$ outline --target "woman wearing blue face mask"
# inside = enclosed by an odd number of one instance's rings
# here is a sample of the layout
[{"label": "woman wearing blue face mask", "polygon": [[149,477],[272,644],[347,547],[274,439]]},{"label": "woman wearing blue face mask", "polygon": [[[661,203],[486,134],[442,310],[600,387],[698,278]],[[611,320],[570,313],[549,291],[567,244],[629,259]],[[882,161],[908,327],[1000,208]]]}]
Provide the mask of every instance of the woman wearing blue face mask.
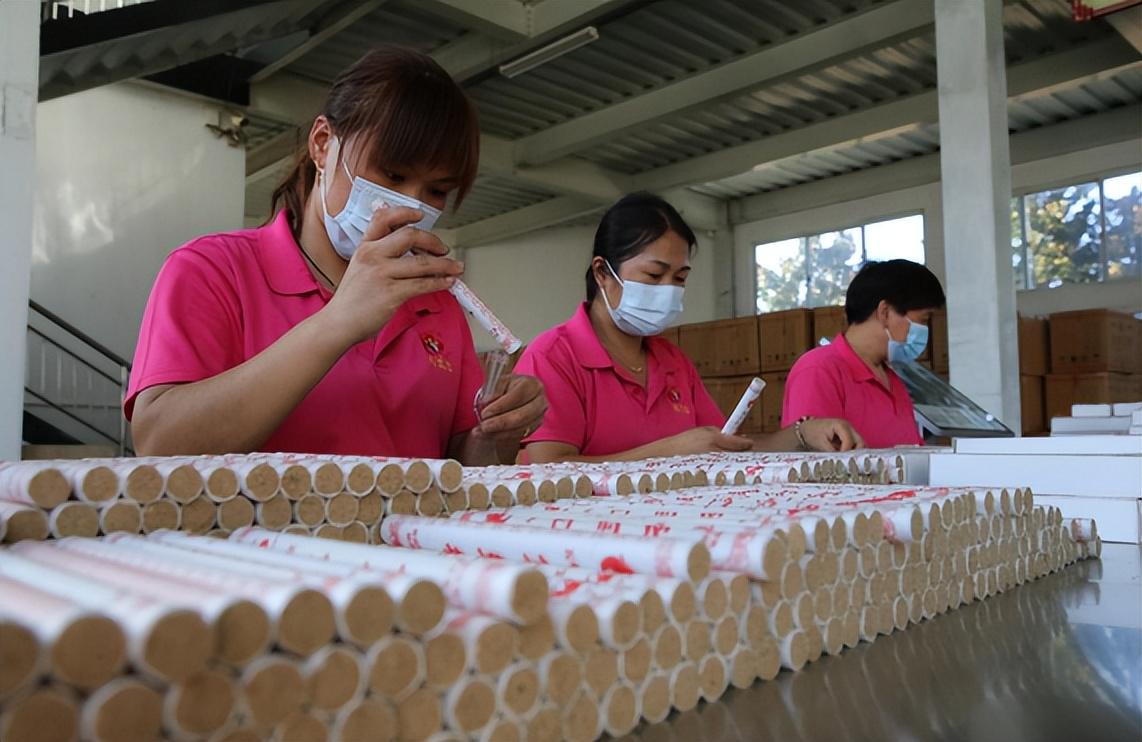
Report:
[{"label": "woman wearing blue face mask", "polygon": [[829,345],[814,349],[797,360],[786,381],[782,420],[787,423],[809,416],[842,416],[853,424],[871,447],[885,447],[922,443],[907,390],[888,364],[916,360],[923,352],[928,342],[928,322],[933,311],[944,306],[945,296],[937,278],[925,266],[905,260],[867,263],[852,281],[847,291],[845,308],[849,327]]},{"label": "woman wearing blue face mask", "polygon": [[530,345],[516,367],[517,373],[534,375],[543,382],[549,405],[543,424],[527,441],[527,456],[532,462],[625,460],[715,451],[792,450],[805,446],[821,450],[842,450],[864,445],[844,420],[812,420],[755,441],[719,432],[726,420],[706,391],[692,363],[674,345],[656,336],[680,318],[695,236],[674,208],[662,199],[646,192],[625,196],[605,213],[595,236],[594,253],[586,277],[586,301],[569,321],[542,334]]},{"label": "woman wearing blue face mask", "polygon": [[472,402],[483,380],[465,315],[449,291],[464,270],[431,230],[450,196],[459,204],[472,184],[478,168],[479,133],[475,109],[461,89],[432,58],[411,50],[384,47],[367,54],[336,79],[291,172],[274,193],[275,217],[259,229],[203,236],[174,251],[164,264],[147,305],[125,407],[138,452],[152,454],[276,451],[440,458],[448,455],[471,465],[498,463],[500,448],[514,452],[524,434],[538,426],[547,403],[535,378],[511,377],[504,392],[476,416]]}]

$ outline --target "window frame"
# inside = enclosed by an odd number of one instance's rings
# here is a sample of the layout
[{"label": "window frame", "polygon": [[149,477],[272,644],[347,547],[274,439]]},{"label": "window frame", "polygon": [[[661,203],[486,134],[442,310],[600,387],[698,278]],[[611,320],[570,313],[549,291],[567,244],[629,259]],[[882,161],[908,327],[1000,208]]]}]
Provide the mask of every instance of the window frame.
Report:
[{"label": "window frame", "polygon": [[[757,307],[759,288],[758,274],[757,248],[763,245],[796,239],[804,241],[810,237],[856,229],[860,229],[862,265],[867,262],[867,245],[865,237],[865,229],[868,225],[918,216],[922,218],[922,236],[925,260],[923,264],[927,265],[929,246],[927,242],[928,216],[925,209],[908,209],[902,211],[885,214],[862,220],[856,224],[822,229],[808,233],[791,234],[787,236],[768,239],[763,242],[755,242],[752,247],[752,268],[753,298],[752,305],[754,315],[763,314]],[[812,281],[812,267],[809,263],[808,251],[803,241],[802,248],[806,259],[806,275],[801,282],[807,284]],[[796,310],[794,309],[812,309],[812,307],[798,306],[785,309],[773,309],[769,312]]]},{"label": "window frame", "polygon": [[[1057,179],[1031,187],[1026,187],[1012,190],[1011,200],[1017,200],[1019,204],[1022,242],[1023,265],[1025,288],[1016,289],[1017,293],[1053,290],[1067,286],[1118,284],[1129,281],[1137,281],[1136,277],[1127,277],[1111,279],[1107,277],[1108,270],[1106,210],[1104,187],[1105,180],[1142,172],[1136,165],[1129,165],[1103,171],[1097,174]],[[1099,204],[1099,280],[1091,284],[1067,282],[1053,289],[1048,284],[1036,285],[1034,279],[1029,242],[1027,237],[1028,221],[1025,198],[1030,195],[1077,186],[1094,181],[1098,189]]]}]

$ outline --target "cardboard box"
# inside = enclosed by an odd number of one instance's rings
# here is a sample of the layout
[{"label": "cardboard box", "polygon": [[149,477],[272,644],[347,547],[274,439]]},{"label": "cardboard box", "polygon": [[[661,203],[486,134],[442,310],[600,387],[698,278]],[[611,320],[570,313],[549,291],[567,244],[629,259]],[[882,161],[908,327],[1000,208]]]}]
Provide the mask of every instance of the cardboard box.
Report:
[{"label": "cardboard box", "polygon": [[1050,370],[1049,321],[1043,318],[1027,317],[1019,316],[1018,322],[1019,369],[1021,375],[1034,376],[1045,376]]},{"label": "cardboard box", "polygon": [[725,377],[749,374],[756,375],[760,369],[757,326],[757,317],[740,318],[680,326],[679,346],[693,362],[702,377]]},{"label": "cardboard box", "polygon": [[662,332],[659,337],[670,342],[671,343],[676,346],[680,344],[680,327],[671,327]]},{"label": "cardboard box", "polygon": [[[752,374],[739,377],[720,377],[703,379],[703,383],[719,408],[726,417],[730,415],[753,378]],[[758,403],[751,409],[738,433],[743,435],[758,433],[763,431],[762,403]]]},{"label": "cardboard box", "polygon": [[1135,373],[1142,372],[1139,366],[1139,347],[1140,337],[1138,321],[1128,314],[1101,309],[1052,314],[1050,318],[1051,373],[1095,373],[1102,372]]},{"label": "cardboard box", "polygon": [[948,335],[946,310],[941,309],[933,312],[929,322],[930,334],[929,343],[925,353],[920,356],[922,360],[926,358],[931,361],[930,369],[939,374],[945,374],[949,371]]},{"label": "cardboard box", "polygon": [[761,315],[758,319],[758,343],[761,353],[761,372],[766,373],[789,370],[800,356],[815,346],[813,328],[813,310],[799,309]]},{"label": "cardboard box", "polygon": [[1037,433],[1047,430],[1048,421],[1045,415],[1045,403],[1044,380],[1043,376],[1033,376],[1028,375],[1020,377],[1022,434]]},{"label": "cardboard box", "polygon": [[1052,374],[1045,377],[1046,420],[1056,417],[1070,416],[1072,405],[1077,404],[1131,402],[1142,399],[1142,375],[1132,375],[1113,373],[1091,373],[1089,374]]},{"label": "cardboard box", "polygon": [[772,374],[763,374],[762,379],[767,383],[762,395],[761,405],[762,409],[761,428],[762,432],[770,433],[779,431],[782,427],[782,414],[784,394],[788,373],[776,373]]},{"label": "cardboard box", "polygon": [[959,453],[998,454],[1085,455],[1127,455],[1142,456],[1142,437],[1115,435],[1086,435],[1084,436],[1072,436],[1021,438],[964,438],[955,440],[955,450]]},{"label": "cardboard box", "polygon": [[1051,494],[1093,497],[1138,497],[1142,489],[1142,458],[1134,456],[1096,455],[1007,455],[954,453],[950,454],[933,454],[930,459],[930,481],[932,486],[1005,487],[1030,487],[1035,494]]},{"label": "cardboard box", "polygon": [[815,346],[823,338],[831,342],[847,328],[847,321],[843,305],[833,307],[822,307],[813,309],[813,330],[812,337]]}]

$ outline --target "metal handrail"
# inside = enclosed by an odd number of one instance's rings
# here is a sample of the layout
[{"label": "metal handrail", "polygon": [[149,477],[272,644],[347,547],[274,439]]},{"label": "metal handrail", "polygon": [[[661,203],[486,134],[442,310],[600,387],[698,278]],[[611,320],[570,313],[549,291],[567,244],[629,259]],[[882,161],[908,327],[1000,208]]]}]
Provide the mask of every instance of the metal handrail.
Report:
[{"label": "metal handrail", "polygon": [[111,442],[119,445],[121,455],[126,450],[125,441],[121,439],[117,440],[112,436],[101,430],[63,407],[31,389],[25,386],[24,391],[41,402],[87,428]]},{"label": "metal handrail", "polygon": [[29,307],[76,338],[119,366],[131,370],[131,363],[91,337],[33,300],[29,300]]},{"label": "metal handrail", "polygon": [[[34,326],[29,322],[27,329],[29,333],[98,376],[119,388],[120,401],[125,396],[131,365],[127,360],[49,310],[34,301],[29,301],[29,308],[78,342],[116,366],[118,371],[117,378]],[[120,413],[118,439],[78,416],[62,405],[47,398],[25,384],[25,392],[76,423],[119,446],[120,456],[132,451],[127,445],[127,429],[125,417]]]},{"label": "metal handrail", "polygon": [[[36,328],[29,326],[28,330],[42,339],[49,344],[57,348],[69,356],[90,369],[95,373],[101,376],[116,385],[119,385],[121,380],[108,374],[74,352],[48,336]],[[124,364],[117,364],[122,368]]]}]

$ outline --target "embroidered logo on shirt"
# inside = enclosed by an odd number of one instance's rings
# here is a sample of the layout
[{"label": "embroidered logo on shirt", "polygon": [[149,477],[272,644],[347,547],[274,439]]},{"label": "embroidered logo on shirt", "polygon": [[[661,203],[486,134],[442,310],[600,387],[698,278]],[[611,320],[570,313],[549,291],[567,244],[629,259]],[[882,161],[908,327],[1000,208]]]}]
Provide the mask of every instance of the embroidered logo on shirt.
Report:
[{"label": "embroidered logo on shirt", "polygon": [[667,396],[671,403],[672,408],[675,412],[683,414],[690,414],[691,410],[690,407],[683,403],[681,395],[677,388],[672,387],[667,391]]},{"label": "embroidered logo on shirt", "polygon": [[444,354],[444,346],[441,340],[430,334],[421,334],[422,343],[428,355],[429,363],[437,368],[452,373],[454,370],[452,363]]}]

